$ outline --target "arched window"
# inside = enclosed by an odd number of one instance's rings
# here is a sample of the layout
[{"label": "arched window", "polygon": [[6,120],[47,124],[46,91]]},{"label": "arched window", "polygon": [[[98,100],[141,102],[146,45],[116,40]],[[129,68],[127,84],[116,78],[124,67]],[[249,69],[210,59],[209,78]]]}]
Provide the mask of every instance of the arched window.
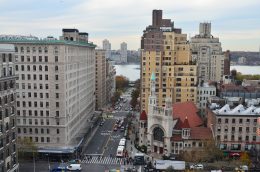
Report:
[{"label": "arched window", "polygon": [[159,127],[155,127],[157,128],[154,128],[153,133],[154,140],[163,142],[164,140],[164,134],[163,130]]}]

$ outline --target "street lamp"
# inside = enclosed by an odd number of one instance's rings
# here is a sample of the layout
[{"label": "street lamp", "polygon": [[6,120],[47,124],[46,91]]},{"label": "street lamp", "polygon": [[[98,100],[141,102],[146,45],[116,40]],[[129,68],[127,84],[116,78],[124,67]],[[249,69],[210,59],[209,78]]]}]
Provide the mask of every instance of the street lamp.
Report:
[{"label": "street lamp", "polygon": [[48,155],[48,168],[50,172],[50,163],[49,158],[49,154],[46,154],[47,157]]}]

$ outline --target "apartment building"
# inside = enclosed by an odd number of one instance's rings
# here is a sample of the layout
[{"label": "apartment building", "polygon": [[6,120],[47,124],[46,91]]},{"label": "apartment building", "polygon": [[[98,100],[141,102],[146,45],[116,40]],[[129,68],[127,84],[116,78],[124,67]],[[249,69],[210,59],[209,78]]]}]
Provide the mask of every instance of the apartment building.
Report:
[{"label": "apartment building", "polygon": [[63,29],[63,34],[59,40],[51,37],[44,39],[39,39],[35,37],[17,36],[2,36],[0,39],[0,44],[7,43],[11,43],[15,45],[15,68],[18,79],[16,83],[17,93],[17,123],[18,139],[28,138],[38,146],[38,151],[42,153],[56,152],[61,153],[73,153],[83,136],[83,128],[89,125],[88,121],[92,118],[95,108],[95,56],[94,52],[95,44],[88,42],[88,34],[84,32],[80,32],[76,29]]},{"label": "apartment building", "polygon": [[106,61],[106,103],[110,103],[111,101],[111,97],[113,97],[116,89],[116,69],[115,69],[113,61],[110,61],[108,58]]},{"label": "apartment building", "polygon": [[207,105],[207,104],[209,97],[216,96],[216,87],[213,85],[208,84],[210,83],[201,83],[197,88],[197,107],[199,108],[201,117],[205,117],[205,113]]},{"label": "apartment building", "polygon": [[121,63],[127,63],[127,43],[124,42],[120,44],[120,59]]},{"label": "apartment building", "polygon": [[180,29],[174,28],[174,23],[169,19],[162,19],[162,10],[153,10],[153,16],[152,25],[149,26],[144,30],[141,42],[141,106],[142,110],[148,110],[148,99],[150,91],[150,77],[153,71],[155,75],[156,87],[156,93],[158,106],[162,106],[165,105],[165,100],[166,96],[171,98],[173,103],[177,102],[181,102],[190,101],[196,102],[196,96],[197,92],[196,88],[197,80],[197,66],[192,61],[191,55],[190,46],[187,40],[187,34],[182,34]]},{"label": "apartment building", "polygon": [[[222,51],[221,43],[219,42],[219,38],[213,37],[211,34],[211,23],[200,23],[199,32],[199,34],[191,38],[190,43],[192,51],[192,58],[197,61],[198,69],[199,82],[204,81],[204,82],[213,81],[220,81],[222,78],[224,74],[224,63],[225,57],[223,52]],[[226,65],[227,69],[228,65]],[[228,63],[227,59],[226,62]]]},{"label": "apartment building", "polygon": [[17,144],[16,121],[16,104],[15,106],[16,98],[16,93],[15,84],[16,80],[15,73],[15,68],[14,64],[15,58],[14,53],[15,55],[15,50],[14,45],[10,44],[0,44],[0,172],[18,172],[19,165],[17,160]]},{"label": "apartment building", "polygon": [[96,82],[95,86],[96,93],[95,91],[96,99],[96,110],[101,109],[107,104],[106,87],[106,50],[101,49],[97,49],[95,50],[96,70],[96,78],[95,82]]},{"label": "apartment building", "polygon": [[248,151],[251,149],[256,149],[260,150],[260,138],[257,134],[257,128],[259,128],[257,121],[260,117],[260,108],[256,106],[244,107],[242,104],[232,107],[228,104],[222,106],[216,103],[213,103],[208,106],[207,110],[208,122],[208,127],[210,127],[214,133],[214,137],[216,141],[219,145],[220,149],[227,153],[231,156],[236,152],[238,156],[240,152]]},{"label": "apartment building", "polygon": [[110,44],[109,40],[105,39],[104,41],[103,39],[102,45],[103,43],[103,47],[102,47],[105,51],[106,49],[106,58],[110,59],[111,57],[111,42]]}]

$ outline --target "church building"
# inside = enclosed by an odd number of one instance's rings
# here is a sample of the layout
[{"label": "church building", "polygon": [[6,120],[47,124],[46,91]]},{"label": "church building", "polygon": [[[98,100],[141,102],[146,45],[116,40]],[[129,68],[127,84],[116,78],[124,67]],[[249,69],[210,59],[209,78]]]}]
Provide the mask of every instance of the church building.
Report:
[{"label": "church building", "polygon": [[205,140],[213,139],[211,129],[203,126],[203,122],[198,114],[198,110],[196,106],[193,102],[184,102],[172,104],[171,98],[166,98],[164,107],[157,106],[157,98],[155,90],[155,76],[152,72],[150,83],[151,82],[150,94],[148,102],[148,112],[142,111],[140,115],[139,124],[139,146],[146,145],[148,153],[163,155],[175,154],[179,154],[183,151],[188,151],[194,149],[202,148]]}]

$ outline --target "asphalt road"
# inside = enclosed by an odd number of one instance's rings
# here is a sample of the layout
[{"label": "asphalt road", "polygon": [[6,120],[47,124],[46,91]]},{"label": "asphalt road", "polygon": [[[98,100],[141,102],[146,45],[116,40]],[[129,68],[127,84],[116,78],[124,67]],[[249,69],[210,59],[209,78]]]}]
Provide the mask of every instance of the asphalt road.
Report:
[{"label": "asphalt road", "polygon": [[99,127],[96,132],[92,139],[89,143],[85,152],[83,153],[86,154],[103,154],[104,150],[104,148],[106,145],[113,129],[114,123],[115,125],[115,120],[113,119],[106,119],[103,125],[104,126],[99,126]]}]

